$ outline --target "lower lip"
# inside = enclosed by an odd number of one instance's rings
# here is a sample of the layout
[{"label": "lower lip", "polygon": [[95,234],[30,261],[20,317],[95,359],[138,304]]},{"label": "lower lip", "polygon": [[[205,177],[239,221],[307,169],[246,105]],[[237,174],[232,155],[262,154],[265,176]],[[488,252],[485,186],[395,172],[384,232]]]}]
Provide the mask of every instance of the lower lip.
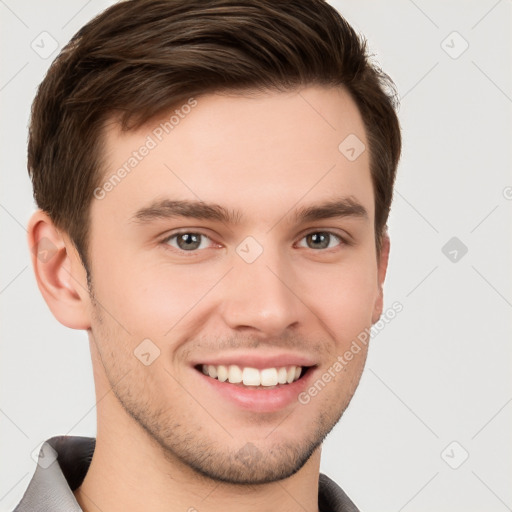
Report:
[{"label": "lower lip", "polygon": [[298,403],[298,395],[306,389],[316,373],[316,368],[311,367],[303,377],[293,383],[280,385],[274,388],[255,387],[244,387],[226,382],[221,382],[214,378],[205,375],[196,369],[194,370],[204,382],[226,399],[240,408],[256,412],[276,412],[294,403]]}]

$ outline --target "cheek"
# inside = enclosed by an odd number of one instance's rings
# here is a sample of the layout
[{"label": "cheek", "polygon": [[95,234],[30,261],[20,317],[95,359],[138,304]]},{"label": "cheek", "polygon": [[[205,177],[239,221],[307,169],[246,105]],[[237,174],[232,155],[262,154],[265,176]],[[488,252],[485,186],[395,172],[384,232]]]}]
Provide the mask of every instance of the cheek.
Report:
[{"label": "cheek", "polygon": [[[157,262],[142,259],[135,256],[131,258],[102,259],[97,263],[94,276],[98,299],[108,312],[134,336],[153,337],[160,337],[189,315],[193,315],[193,311],[199,304],[204,305],[204,300],[209,292],[222,277],[225,270],[213,264],[203,266],[188,264],[180,265],[163,263],[161,258],[151,258]],[[156,248],[155,253],[161,254]]]},{"label": "cheek", "polygon": [[306,298],[311,309],[330,326],[337,335],[344,339],[356,335],[362,330],[371,324],[371,318],[378,291],[377,282],[377,265],[364,255],[359,255],[355,254],[339,264],[302,268],[301,289],[300,295]]}]

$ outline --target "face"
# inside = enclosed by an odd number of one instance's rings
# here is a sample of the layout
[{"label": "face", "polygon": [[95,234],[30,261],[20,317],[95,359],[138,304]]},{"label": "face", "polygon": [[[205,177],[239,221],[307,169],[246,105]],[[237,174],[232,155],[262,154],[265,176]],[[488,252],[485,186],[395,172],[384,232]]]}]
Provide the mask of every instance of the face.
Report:
[{"label": "face", "polygon": [[157,445],[166,457],[210,478],[233,483],[264,483],[289,477],[302,468],[343,414],[356,388],[366,359],[366,345],[341,369],[337,363],[358,335],[380,317],[382,276],[376,254],[374,232],[374,200],[367,150],[351,160],[338,147],[351,133],[367,146],[362,120],[354,103],[343,90],[311,86],[301,91],[243,96],[213,94],[195,98],[181,108],[169,125],[170,114],[140,129],[123,133],[112,123],[105,132],[105,183],[91,204],[90,267],[95,301],[90,304],[94,370],[110,384],[122,409]]}]

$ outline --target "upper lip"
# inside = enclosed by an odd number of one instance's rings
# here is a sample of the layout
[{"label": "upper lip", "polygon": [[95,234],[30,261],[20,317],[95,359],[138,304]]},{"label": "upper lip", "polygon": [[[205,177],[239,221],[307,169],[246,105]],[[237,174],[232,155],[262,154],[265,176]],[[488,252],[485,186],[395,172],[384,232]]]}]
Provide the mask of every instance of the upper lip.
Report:
[{"label": "upper lip", "polygon": [[275,355],[250,353],[233,352],[222,355],[217,355],[213,357],[208,357],[199,361],[193,362],[193,366],[204,364],[216,366],[221,365],[229,366],[230,365],[236,365],[240,367],[250,367],[260,369],[277,367],[278,368],[288,366],[299,366],[304,367],[315,366],[317,363],[311,358],[305,355],[287,353],[273,354]]}]

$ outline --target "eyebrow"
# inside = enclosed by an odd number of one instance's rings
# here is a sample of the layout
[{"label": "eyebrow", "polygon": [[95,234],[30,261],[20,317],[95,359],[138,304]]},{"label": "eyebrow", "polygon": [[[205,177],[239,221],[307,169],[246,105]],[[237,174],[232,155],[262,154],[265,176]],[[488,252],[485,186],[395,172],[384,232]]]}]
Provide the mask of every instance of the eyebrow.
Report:
[{"label": "eyebrow", "polygon": [[[243,217],[242,211],[229,209],[218,204],[192,200],[181,200],[163,199],[154,202],[147,206],[140,209],[131,217],[131,221],[140,224],[147,224],[159,219],[188,218],[217,221],[228,224],[239,224]],[[314,205],[304,206],[295,210],[293,214],[293,221],[298,224],[325,219],[350,217],[368,220],[369,216],[366,208],[351,196],[348,196]]]}]

